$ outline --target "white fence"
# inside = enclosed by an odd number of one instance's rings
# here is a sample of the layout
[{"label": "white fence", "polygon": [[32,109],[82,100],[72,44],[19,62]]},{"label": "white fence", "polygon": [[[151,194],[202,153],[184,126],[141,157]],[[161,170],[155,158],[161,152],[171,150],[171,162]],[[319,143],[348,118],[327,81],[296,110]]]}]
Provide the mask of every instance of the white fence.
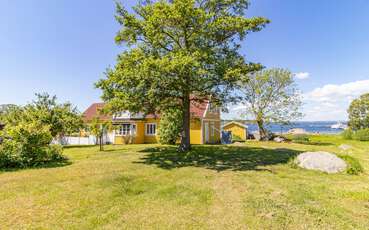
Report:
[{"label": "white fence", "polygon": [[[97,143],[97,139],[95,136],[81,137],[74,137],[66,136],[66,137],[55,139],[52,142],[52,144],[69,145],[94,145],[99,143]],[[114,135],[110,134],[108,134],[103,137],[104,144],[109,144],[113,143],[114,137]]]}]

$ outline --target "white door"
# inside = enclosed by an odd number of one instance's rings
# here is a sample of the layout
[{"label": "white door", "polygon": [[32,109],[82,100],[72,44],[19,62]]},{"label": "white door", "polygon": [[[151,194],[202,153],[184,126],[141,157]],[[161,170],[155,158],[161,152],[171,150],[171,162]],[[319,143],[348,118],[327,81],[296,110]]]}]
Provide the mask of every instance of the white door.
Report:
[{"label": "white door", "polygon": [[209,124],[210,123],[206,122],[204,124],[205,129],[204,127],[205,131],[204,129],[205,135],[205,144],[208,143],[209,143]]}]

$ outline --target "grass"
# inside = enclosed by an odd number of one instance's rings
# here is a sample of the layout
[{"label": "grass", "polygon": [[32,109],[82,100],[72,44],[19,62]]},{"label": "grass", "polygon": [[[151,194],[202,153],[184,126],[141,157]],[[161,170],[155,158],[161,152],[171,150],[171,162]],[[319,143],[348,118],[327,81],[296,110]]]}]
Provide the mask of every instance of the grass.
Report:
[{"label": "grass", "polygon": [[[100,153],[97,147],[74,147],[65,149],[65,153],[71,160],[70,164],[62,167],[29,169],[9,172],[0,172],[0,229],[7,229],[366,229],[369,225],[369,143],[343,140],[336,136],[311,136],[309,144],[261,142],[248,142],[234,146],[195,146],[191,152],[184,154],[177,153],[174,147],[152,145],[106,146],[106,151]],[[291,167],[289,163],[301,151],[327,151],[359,160],[365,171],[357,176],[345,173],[333,175]],[[353,147],[345,152],[337,147],[343,143]]]}]

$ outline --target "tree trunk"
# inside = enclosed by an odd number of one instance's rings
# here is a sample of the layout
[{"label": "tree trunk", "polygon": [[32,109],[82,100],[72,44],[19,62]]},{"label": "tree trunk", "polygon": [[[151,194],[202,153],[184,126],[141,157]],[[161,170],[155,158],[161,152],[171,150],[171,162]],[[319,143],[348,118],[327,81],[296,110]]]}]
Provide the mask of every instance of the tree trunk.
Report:
[{"label": "tree trunk", "polygon": [[185,152],[191,150],[190,139],[190,100],[188,94],[187,96],[183,101],[183,128],[181,136],[181,143],[179,147],[179,151],[181,152]]},{"label": "tree trunk", "polygon": [[263,120],[258,120],[256,121],[258,126],[260,138],[260,140],[266,140],[267,136],[267,133],[265,127],[264,129],[264,124]]},{"label": "tree trunk", "polygon": [[100,151],[103,151],[103,135],[101,135],[99,139],[100,139]]}]

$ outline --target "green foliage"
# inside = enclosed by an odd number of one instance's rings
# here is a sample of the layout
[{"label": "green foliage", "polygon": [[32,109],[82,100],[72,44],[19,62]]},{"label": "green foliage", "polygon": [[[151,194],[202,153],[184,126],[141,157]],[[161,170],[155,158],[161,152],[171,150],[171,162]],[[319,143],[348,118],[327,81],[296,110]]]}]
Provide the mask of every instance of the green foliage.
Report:
[{"label": "green foliage", "polygon": [[13,106],[9,107],[1,115],[1,122],[5,123],[5,128],[0,132],[0,136],[3,141],[0,147],[0,168],[29,167],[42,165],[51,162],[58,162],[66,160],[62,153],[62,148],[59,146],[51,146],[52,138],[67,134],[77,130],[82,126],[82,120],[76,109],[70,103],[58,104],[55,96],[51,97],[47,94],[37,94],[37,99],[31,103],[23,107]]},{"label": "green foliage", "polygon": [[107,103],[106,108],[114,112],[125,110],[148,113],[159,112],[175,107],[180,109],[183,114],[183,130],[182,141],[189,150],[190,100],[202,100],[211,98],[219,103],[231,100],[229,92],[233,89],[240,76],[261,68],[260,64],[247,63],[239,52],[240,45],[247,34],[261,30],[270,20],[261,17],[245,18],[245,12],[248,7],[248,0],[221,0],[217,1],[209,0],[201,0],[147,1],[139,3],[134,9],[134,13],[129,12],[118,2],[116,18],[121,27],[115,39],[118,44],[124,43],[130,48],[118,56],[117,63],[113,69],[107,69],[106,78],[99,81],[96,86],[104,91],[102,97]]},{"label": "green foliage", "polygon": [[110,131],[113,129],[113,125],[112,125],[111,121],[107,120],[107,121],[100,120],[99,118],[93,118],[90,124],[89,125],[89,129],[91,133],[95,136],[99,137],[101,136],[108,131]]},{"label": "green foliage", "polygon": [[365,141],[369,141],[369,128],[365,128],[367,129],[361,129],[354,131],[350,129],[345,130],[342,134],[342,137],[347,140],[352,140]]},{"label": "green foliage", "polygon": [[347,129],[343,131],[341,135],[342,135],[342,138],[348,140],[352,140],[353,138],[353,131],[351,129]]},{"label": "green foliage", "polygon": [[260,71],[251,75],[245,76],[239,85],[241,94],[241,102],[247,106],[243,116],[251,116],[256,122],[258,126],[261,139],[267,139],[267,131],[264,124],[272,122],[284,124],[288,124],[290,121],[301,117],[302,115],[299,111],[301,104],[301,98],[299,92],[295,83],[293,74],[289,71],[284,69],[269,69]]},{"label": "green foliage", "polygon": [[51,162],[57,162],[67,160],[62,154],[62,148],[59,146],[51,146],[49,145],[52,139],[49,127],[44,125],[38,121],[34,121],[30,123],[27,121],[22,121],[14,126],[6,125],[3,135],[6,137],[0,147],[0,168],[15,168],[24,167],[39,166]]},{"label": "green foliage", "polygon": [[369,93],[361,95],[358,99],[353,100],[348,110],[349,116],[349,124],[350,128],[354,130],[358,130],[362,129],[369,128]]},{"label": "green foliage", "polygon": [[77,109],[69,103],[58,104],[56,96],[50,96],[46,93],[43,94],[36,94],[37,99],[23,107],[12,106],[2,115],[2,119],[5,124],[10,125],[16,126],[23,122],[27,122],[31,123],[35,121],[39,122],[43,125],[49,127],[50,134],[54,137],[62,136],[78,131],[83,127],[83,123],[82,118]]},{"label": "green foliage", "polygon": [[244,140],[240,137],[236,135],[232,135],[232,142],[244,142]]},{"label": "green foliage", "polygon": [[91,133],[92,134],[98,138],[101,152],[103,149],[103,145],[104,143],[103,138],[104,134],[113,129],[113,125],[112,125],[111,121],[107,120],[108,121],[103,121],[96,117],[95,119],[94,117],[89,126],[89,129]]},{"label": "green foliage", "polygon": [[340,155],[342,156],[338,156],[342,159],[347,163],[347,167],[346,172],[349,174],[353,175],[357,175],[363,172],[363,168],[359,161],[355,158],[347,155]]},{"label": "green foliage", "polygon": [[181,131],[182,131],[182,113],[179,109],[173,108],[169,109],[168,109],[161,115],[159,128],[158,132],[159,138],[160,143],[165,144],[175,144],[178,139],[179,139]]},{"label": "green foliage", "polygon": [[303,143],[310,142],[310,138],[309,135],[303,134],[295,134],[297,135],[293,135],[291,138],[292,141],[296,143]]},{"label": "green foliage", "polygon": [[365,141],[369,141],[369,128],[365,128],[367,129],[361,129],[354,132],[353,137],[354,140]]}]

